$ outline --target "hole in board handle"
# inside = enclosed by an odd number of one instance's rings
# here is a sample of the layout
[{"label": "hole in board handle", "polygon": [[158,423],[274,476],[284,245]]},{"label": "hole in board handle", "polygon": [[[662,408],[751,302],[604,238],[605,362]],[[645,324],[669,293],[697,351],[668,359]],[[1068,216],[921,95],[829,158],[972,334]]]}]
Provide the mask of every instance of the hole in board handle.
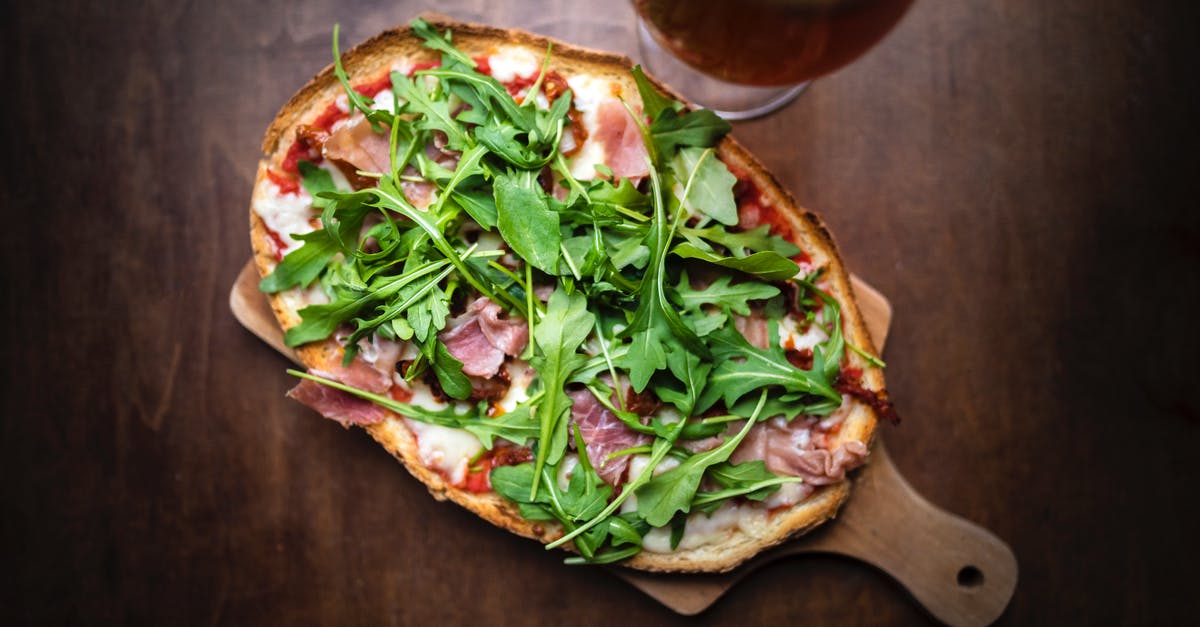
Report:
[{"label": "hole in board handle", "polygon": [[967,588],[973,588],[982,585],[984,581],[983,573],[975,566],[968,565],[959,570],[956,579],[959,586]]}]

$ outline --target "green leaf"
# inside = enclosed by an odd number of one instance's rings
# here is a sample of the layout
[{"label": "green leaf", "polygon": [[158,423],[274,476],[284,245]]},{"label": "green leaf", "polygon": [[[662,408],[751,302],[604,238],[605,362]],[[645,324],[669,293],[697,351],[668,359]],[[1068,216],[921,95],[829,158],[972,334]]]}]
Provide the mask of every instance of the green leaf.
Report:
[{"label": "green leaf", "polygon": [[733,192],[737,179],[723,162],[715,156],[714,150],[694,147],[688,147],[680,150],[670,162],[670,167],[677,182],[683,185],[686,181],[686,197],[679,199],[685,210],[694,213],[701,213],[714,219],[723,224],[732,226],[738,223],[737,207]]},{"label": "green leaf", "polygon": [[703,357],[709,356],[708,349],[691,328],[684,324],[677,310],[668,300],[664,283],[666,250],[669,237],[663,205],[661,183],[656,169],[651,165],[650,172],[654,215],[646,242],[651,252],[651,260],[643,277],[639,294],[639,304],[629,325],[622,335],[631,339],[623,364],[629,371],[630,382],[635,391],[642,392],[653,373],[666,367],[664,344],[676,340],[689,350]]},{"label": "green leaf", "polygon": [[781,281],[791,279],[799,273],[799,266],[794,262],[778,253],[765,251],[752,254],[745,257],[726,257],[702,250],[690,243],[683,243],[676,246],[671,252],[676,255],[683,258],[697,259],[723,267],[757,276],[767,281]]},{"label": "green leaf", "polygon": [[443,132],[447,137],[447,149],[465,151],[473,143],[462,124],[455,120],[451,113],[450,103],[447,98],[434,99],[432,95],[424,90],[423,83],[393,70],[391,75],[394,88],[398,96],[407,100],[409,111],[420,114],[413,122],[414,128],[431,131],[435,130]]},{"label": "green leaf", "polygon": [[389,277],[377,285],[373,285],[371,290],[347,290],[331,303],[307,306],[298,311],[302,319],[300,324],[288,330],[285,334],[285,343],[289,346],[297,346],[310,342],[325,339],[343,322],[358,315],[373,304],[386,300],[407,285],[430,275],[446,266],[446,262],[432,262],[421,265],[418,270],[396,277]]},{"label": "green leaf", "polygon": [[[537,372],[543,387],[544,395],[535,413],[540,429],[535,467],[539,474],[546,464],[555,464],[560,460],[566,447],[566,418],[572,403],[563,388],[570,375],[587,360],[576,352],[591,332],[595,318],[587,309],[587,298],[577,292],[569,295],[560,287],[549,298],[545,314],[535,327],[533,333],[537,351],[531,363]],[[538,480],[535,475],[530,498],[536,494]]]},{"label": "green leaf", "polygon": [[770,284],[753,281],[748,281],[732,284],[730,275],[722,276],[703,290],[694,290],[685,274],[677,289],[677,296],[684,309],[698,311],[705,305],[715,305],[744,316],[749,316],[751,311],[748,301],[772,298],[780,293],[780,289]]},{"label": "green leaf", "polygon": [[535,267],[549,274],[557,274],[561,240],[558,214],[549,209],[544,192],[539,188],[519,183],[514,176],[505,175],[495,178],[495,190],[498,219],[497,224],[501,235],[516,253]]},{"label": "green leaf", "polygon": [[[757,416],[753,416],[738,433],[715,448],[692,456],[683,461],[680,465],[654,477],[637,491],[638,499],[638,512],[651,526],[660,527],[670,522],[677,512],[688,512],[707,467],[727,460],[745,437],[756,421]],[[767,399],[765,390],[761,396],[760,405]]]},{"label": "green leaf", "polygon": [[737,400],[753,390],[774,385],[781,386],[785,391],[809,394],[840,401],[842,395],[833,388],[829,379],[820,372],[801,370],[788,362],[782,348],[777,345],[775,326],[772,322],[771,347],[767,350],[760,350],[750,345],[741,334],[731,327],[726,327],[709,335],[707,339],[717,364],[709,379],[709,384],[697,404],[697,411],[701,412],[709,408],[718,400],[723,400],[727,407],[732,407]]},{"label": "green leaf", "polygon": [[674,112],[683,109],[683,104],[662,94],[650,81],[642,69],[640,65],[634,65],[631,72],[637,86],[642,103],[643,113],[652,120],[657,119],[663,110],[669,109]]},{"label": "green leaf", "polygon": [[444,343],[437,341],[435,345],[433,364],[434,371],[443,390],[449,397],[460,400],[465,399],[471,394],[471,383],[467,375],[463,373],[463,363],[450,354]]},{"label": "green leaf", "polygon": [[[333,214],[338,219],[330,221],[336,233],[328,232],[327,227],[305,234],[288,234],[305,243],[301,247],[288,253],[272,272],[259,283],[259,290],[267,293],[274,293],[296,286],[306,288],[324,269],[335,254],[342,250],[342,241],[356,237],[370,208],[360,203],[349,203]],[[327,206],[330,202],[328,198],[322,198],[317,194],[338,193],[329,172],[302,160],[298,164],[303,186],[314,198],[313,205],[319,208]]]},{"label": "green leaf", "polygon": [[[695,512],[713,513],[727,501],[737,497],[748,498],[752,501],[761,501],[779,490],[779,486],[788,483],[803,483],[804,479],[797,477],[778,477],[768,471],[761,460],[750,461],[734,466],[720,465],[732,468],[739,468],[743,466],[756,466],[743,472],[746,477],[724,485],[726,489],[711,491],[697,491],[691,502],[691,509]],[[716,470],[716,466],[709,469],[709,477],[713,477]],[[762,466],[762,471],[758,470],[758,466]],[[750,478],[753,474],[758,478]]]},{"label": "green leaf", "polygon": [[708,376],[712,368],[712,363],[702,362],[699,356],[680,348],[675,348],[667,354],[667,367],[681,385],[662,384],[654,386],[655,393],[661,400],[673,404],[684,417],[691,416],[699,396],[707,383]]},{"label": "green leaf", "polygon": [[664,159],[669,159],[678,146],[712,147],[731,130],[731,125],[711,111],[705,110],[690,111],[681,115],[669,108],[662,110],[649,127],[651,138],[659,155]]},{"label": "green leaf", "polygon": [[751,230],[733,233],[716,226],[700,229],[681,227],[680,232],[686,239],[699,249],[709,251],[713,250],[703,240],[715,243],[727,249],[730,255],[737,257],[745,257],[748,251],[760,252],[771,251],[785,257],[793,257],[802,251],[790,242],[778,236],[769,234],[769,225],[762,225]]},{"label": "green leaf", "polygon": [[411,419],[441,426],[466,430],[477,436],[486,449],[493,448],[495,438],[501,438],[520,445],[527,441],[537,430],[532,425],[527,410],[523,413],[514,410],[512,418],[490,418],[483,414],[479,405],[462,412],[452,405],[438,411],[396,401],[388,397],[361,390],[330,379],[294,370],[287,370],[288,373],[303,379],[311,380],[371,402]]},{"label": "green leaf", "polygon": [[471,68],[476,68],[476,63],[470,57],[453,46],[449,41],[450,31],[444,37],[436,31],[428,22],[421,18],[416,18],[410,23],[410,27],[414,33],[424,40],[424,45],[429,48],[440,51],[445,55]]}]

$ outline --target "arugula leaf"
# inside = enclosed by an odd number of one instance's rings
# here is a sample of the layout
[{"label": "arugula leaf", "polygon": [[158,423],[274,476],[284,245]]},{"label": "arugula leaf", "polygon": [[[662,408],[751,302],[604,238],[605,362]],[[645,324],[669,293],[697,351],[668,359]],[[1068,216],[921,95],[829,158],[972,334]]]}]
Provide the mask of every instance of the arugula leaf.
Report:
[{"label": "arugula leaf", "polygon": [[713,150],[693,147],[682,148],[670,162],[670,168],[676,180],[680,182],[687,182],[685,189],[686,197],[679,198],[683,208],[690,212],[698,212],[712,218],[725,225],[736,225],[738,221],[737,208],[733,192],[733,187],[737,180],[724,163],[716,157]]},{"label": "arugula leaf", "polygon": [[363,113],[370,122],[373,132],[383,132],[383,125],[391,122],[395,116],[389,112],[372,109],[373,100],[358,93],[350,84],[348,76],[343,67],[338,44],[340,25],[335,23],[332,38],[332,49],[334,60],[334,73],[347,96],[349,104]]},{"label": "arugula leaf", "polygon": [[664,344],[674,338],[689,350],[703,357],[709,357],[708,349],[691,328],[684,324],[679,314],[668,300],[664,284],[666,250],[669,243],[665,213],[663,208],[661,184],[656,169],[651,165],[650,172],[654,217],[646,243],[651,251],[651,259],[641,283],[639,306],[623,336],[631,338],[623,364],[629,369],[630,382],[636,392],[644,390],[652,374],[667,366]]},{"label": "arugula leaf", "polygon": [[670,252],[682,258],[697,259],[723,267],[754,275],[769,281],[778,281],[790,279],[796,276],[800,270],[798,265],[789,259],[775,252],[766,251],[754,253],[744,257],[726,257],[702,250],[690,243],[683,243],[676,246]]},{"label": "arugula leaf", "polygon": [[657,153],[664,159],[670,158],[676,148],[682,146],[712,147],[731,130],[730,124],[709,110],[703,109],[687,112],[681,115],[671,108],[662,110],[649,127],[650,136]]},{"label": "arugula leaf", "polygon": [[740,497],[758,501],[762,501],[775,492],[784,484],[804,482],[802,478],[777,476],[767,470],[763,461],[757,460],[734,465],[724,462],[711,467],[706,474],[724,488],[716,491],[697,492],[691,504],[691,510],[710,514],[731,498]]},{"label": "arugula leaf", "polygon": [[415,78],[410,78],[394,70],[391,76],[396,95],[407,100],[409,111],[420,115],[413,122],[414,127],[422,130],[441,131],[447,136],[447,147],[452,150],[465,151],[474,143],[461,124],[455,120],[451,113],[449,98],[434,99]]},{"label": "arugula leaf", "polygon": [[308,306],[298,310],[303,322],[285,332],[285,345],[296,346],[328,337],[344,321],[359,314],[373,304],[387,299],[400,291],[403,287],[430,275],[446,266],[446,261],[425,263],[418,270],[395,277],[388,277],[373,283],[369,289],[348,290],[333,302]]},{"label": "arugula leaf", "polygon": [[450,31],[443,36],[436,31],[431,24],[421,18],[416,18],[410,23],[410,27],[414,33],[424,40],[424,45],[429,48],[440,51],[446,56],[471,68],[476,68],[476,63],[470,57],[453,46],[449,41]]},{"label": "arugula leaf", "polygon": [[697,311],[704,305],[715,305],[744,316],[749,316],[751,312],[748,301],[772,298],[780,293],[779,287],[765,283],[748,281],[731,284],[731,277],[726,275],[719,278],[703,290],[693,289],[685,273],[677,289],[676,295],[685,309]]},{"label": "arugula leaf", "polygon": [[[357,236],[370,208],[359,203],[343,207],[341,211],[336,212],[337,220],[330,220],[324,228],[305,234],[289,234],[305,243],[301,247],[288,253],[272,272],[259,283],[259,290],[267,293],[275,293],[297,285],[306,289],[326,266],[332,257],[342,249],[341,241]],[[302,159],[298,164],[302,185],[313,198],[313,206],[319,208],[329,205],[329,200],[317,195],[337,191],[329,172]],[[337,234],[331,235],[328,226],[332,226]]]},{"label": "arugula leaf", "polygon": [[[693,455],[682,462],[677,466],[654,477],[638,490],[638,512],[651,526],[660,527],[670,522],[677,512],[688,513],[705,471],[708,467],[727,460],[755,424],[759,412],[755,412],[738,433],[714,449]],[[759,411],[766,400],[767,394],[765,389],[760,396]]]},{"label": "arugula leaf", "polygon": [[657,119],[662,111],[668,109],[677,112],[683,108],[683,104],[662,94],[653,85],[645,74],[640,65],[634,65],[631,72],[637,86],[642,103],[643,113],[652,120]]},{"label": "arugula leaf", "polygon": [[772,321],[769,336],[772,340],[770,349],[761,350],[751,346],[741,334],[729,326],[714,332],[707,337],[709,345],[718,364],[709,378],[709,384],[699,400],[696,409],[701,412],[709,408],[718,400],[723,400],[726,406],[730,407],[744,395],[756,389],[774,385],[781,386],[785,391],[811,394],[840,402],[841,396],[832,386],[831,381],[821,372],[801,370],[788,362],[782,348],[778,346],[775,325]]},{"label": "arugula leaf", "polygon": [[479,405],[462,412],[452,405],[440,410],[431,410],[418,406],[399,402],[387,397],[349,386],[334,380],[295,370],[289,369],[288,373],[299,378],[307,379],[369,401],[410,419],[446,427],[463,429],[473,433],[488,450],[494,448],[494,438],[501,438],[517,444],[522,444],[532,437],[537,430],[526,414],[512,412],[515,416],[505,419],[487,418]]},{"label": "arugula leaf", "polygon": [[539,473],[545,465],[558,463],[566,447],[566,416],[572,403],[563,388],[573,371],[585,362],[586,358],[575,353],[591,332],[595,318],[587,309],[587,298],[578,292],[568,295],[560,286],[549,298],[545,314],[534,329],[533,335],[538,350],[531,362],[538,374],[543,387],[544,395],[535,412],[540,428],[535,467],[537,471],[531,487],[530,498],[536,497]]},{"label": "arugula leaf", "polygon": [[778,236],[769,234],[769,225],[762,225],[751,230],[733,233],[716,226],[700,229],[681,227],[678,231],[696,248],[707,251],[713,250],[704,240],[710,241],[726,248],[733,257],[745,257],[748,250],[757,252],[770,251],[785,257],[792,257],[801,252],[800,248]]},{"label": "arugula leaf", "polygon": [[700,394],[706,385],[713,364],[701,361],[700,357],[688,351],[676,347],[667,353],[667,367],[682,386],[663,384],[653,386],[655,394],[662,400],[673,404],[684,418],[691,415]]},{"label": "arugula leaf", "polygon": [[845,342],[840,323],[841,317],[839,303],[828,294],[809,281],[802,279],[795,279],[796,283],[805,287],[820,297],[824,301],[823,316],[826,325],[832,328],[827,341],[814,348],[813,370],[824,373],[825,377],[831,380],[835,379],[840,369],[840,365],[844,350]]},{"label": "arugula leaf", "polygon": [[460,400],[467,398],[471,392],[471,382],[463,370],[463,363],[450,354],[444,343],[437,341],[435,345],[433,364],[434,372],[444,392],[452,398]]},{"label": "arugula leaf", "polygon": [[557,274],[561,242],[558,214],[549,209],[544,192],[539,188],[518,181],[518,176],[502,175],[495,178],[495,190],[498,219],[497,224],[501,235],[516,253],[535,267],[549,274]]}]

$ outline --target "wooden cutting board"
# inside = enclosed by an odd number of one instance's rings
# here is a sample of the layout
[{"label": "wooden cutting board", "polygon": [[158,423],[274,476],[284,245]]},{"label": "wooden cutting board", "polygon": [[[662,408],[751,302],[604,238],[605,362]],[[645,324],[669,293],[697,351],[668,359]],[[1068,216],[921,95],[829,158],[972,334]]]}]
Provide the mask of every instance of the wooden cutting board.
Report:
[{"label": "wooden cutting board", "polygon": [[[898,472],[880,439],[871,453],[868,464],[856,473],[852,494],[836,519],[815,531],[770,550],[728,573],[690,575],[646,573],[612,566],[609,571],[680,614],[693,615],[703,611],[744,578],[766,564],[787,556],[808,553],[840,554],[870,564],[891,576],[936,618],[950,625],[987,625],[999,617],[1015,591],[1018,569],[1015,556],[1007,545],[988,530],[932,505],[913,489]],[[259,276],[252,261],[245,266],[231,289],[230,305],[235,318],[252,333],[293,361],[297,361],[294,351],[283,344],[283,334],[266,299],[257,289]],[[857,277],[852,277],[854,289],[874,343],[882,350],[892,316],[891,305],[882,294]]]}]

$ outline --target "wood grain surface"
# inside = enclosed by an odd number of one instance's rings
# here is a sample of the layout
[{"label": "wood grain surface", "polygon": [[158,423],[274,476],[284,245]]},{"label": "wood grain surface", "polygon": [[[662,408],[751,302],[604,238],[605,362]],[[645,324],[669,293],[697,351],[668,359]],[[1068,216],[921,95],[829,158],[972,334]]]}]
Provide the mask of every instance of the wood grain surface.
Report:
[{"label": "wood grain surface", "polygon": [[[240,327],[228,312],[227,290],[247,257],[246,210],[261,133],[281,103],[328,59],[329,28],[339,20],[353,42],[426,9],[561,36],[579,43],[636,53],[631,9],[623,3],[412,2],[62,2],[0,6],[4,214],[2,432],[0,436],[1,622],[360,624],[682,624],[924,624],[931,619],[880,573],[837,557],[799,556],[770,565],[699,617],[681,618],[602,571],[561,566],[560,557],[491,527],[452,505],[435,502],[364,434],[344,430],[285,399],[287,361]],[[836,234],[850,268],[888,295],[896,310],[887,352],[889,387],[906,421],[885,435],[898,470],[931,502],[990,528],[1014,548],[1022,577],[1002,624],[1176,624],[1200,620],[1192,561],[1200,552],[1196,459],[1200,436],[1197,306],[1200,302],[1200,113],[1195,4],[1146,0],[977,1],[919,0],[890,38],[855,65],[818,83],[779,115],[735,126],[735,132]]]}]

